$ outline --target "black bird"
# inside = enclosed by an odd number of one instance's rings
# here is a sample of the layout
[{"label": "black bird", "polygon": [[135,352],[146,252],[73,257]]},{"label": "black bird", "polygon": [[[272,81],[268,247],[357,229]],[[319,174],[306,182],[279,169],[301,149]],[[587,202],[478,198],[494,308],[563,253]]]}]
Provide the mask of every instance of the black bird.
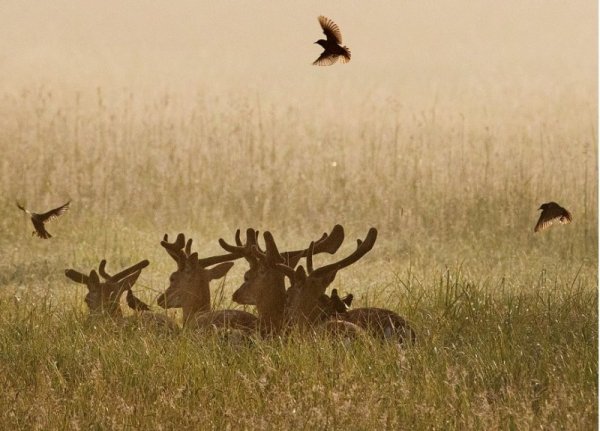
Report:
[{"label": "black bird", "polygon": [[343,64],[350,61],[351,57],[351,52],[346,46],[342,46],[342,37],[339,27],[331,20],[324,16],[319,16],[318,19],[323,31],[326,36],[327,40],[320,39],[314,43],[318,44],[323,47],[324,52],[311,64],[321,66],[326,66],[333,65],[339,58]]},{"label": "black bird", "polygon": [[568,224],[572,222],[572,216],[570,212],[555,202],[549,202],[541,205],[538,210],[543,210],[536,225],[533,232],[541,231],[546,229],[556,222],[563,224]]},{"label": "black bird", "polygon": [[32,233],[32,237],[34,234],[43,239],[47,239],[53,237],[50,233],[46,231],[44,224],[58,217],[64,213],[69,209],[70,201],[65,204],[59,207],[42,214],[33,213],[28,210],[22,206],[17,202],[17,207],[26,213],[30,215],[33,225],[35,229]]}]

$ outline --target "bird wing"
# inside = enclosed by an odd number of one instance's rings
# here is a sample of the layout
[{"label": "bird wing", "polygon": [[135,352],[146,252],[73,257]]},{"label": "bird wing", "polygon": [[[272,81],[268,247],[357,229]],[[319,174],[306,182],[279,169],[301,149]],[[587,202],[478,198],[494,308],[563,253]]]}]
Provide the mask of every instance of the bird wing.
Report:
[{"label": "bird wing", "polygon": [[332,65],[337,62],[339,56],[334,54],[329,53],[325,51],[311,64],[319,66],[328,66]]},{"label": "bird wing", "polygon": [[559,217],[559,222],[562,224],[568,224],[572,222],[572,216],[570,212],[564,208],[561,207],[562,213],[560,219]]},{"label": "bird wing", "polygon": [[328,18],[324,16],[319,16],[318,19],[323,31],[326,36],[328,41],[332,41],[338,44],[342,44],[342,37],[341,32],[338,26],[333,21]]},{"label": "bird wing", "polygon": [[344,46],[340,48],[344,51],[343,52],[340,56],[340,61],[345,64],[349,62],[351,58],[351,51],[346,47]]},{"label": "bird wing", "polygon": [[52,220],[58,217],[64,213],[68,210],[70,205],[70,201],[65,204],[57,208],[51,210],[45,213],[39,215],[39,217],[42,223],[44,223]]},{"label": "bird wing", "polygon": [[43,222],[38,219],[34,217],[33,216],[32,221],[33,225],[35,229],[35,232],[38,237],[43,239],[47,239],[51,238],[51,236],[47,230],[46,230]]},{"label": "bird wing", "polygon": [[26,213],[30,215],[31,215],[31,212],[25,208],[18,202],[16,202],[17,207]]},{"label": "bird wing", "polygon": [[551,226],[553,223],[558,222],[562,224],[567,224],[571,222],[572,218],[571,213],[557,204],[549,207],[543,210],[535,227],[533,232],[536,232],[544,230]]}]

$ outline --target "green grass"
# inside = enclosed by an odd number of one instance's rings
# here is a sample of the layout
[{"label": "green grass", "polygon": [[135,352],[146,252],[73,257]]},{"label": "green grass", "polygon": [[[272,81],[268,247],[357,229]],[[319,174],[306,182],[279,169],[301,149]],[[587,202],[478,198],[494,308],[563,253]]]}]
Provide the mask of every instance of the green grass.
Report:
[{"label": "green grass", "polygon": [[51,304],[42,297],[35,306],[5,302],[0,305],[0,383],[3,388],[0,406],[5,413],[1,421],[3,428],[181,428],[261,428],[440,429],[546,428],[589,429],[596,423],[597,363],[597,293],[585,287],[591,280],[562,281],[534,286],[527,292],[493,291],[452,273],[403,296],[404,306],[419,331],[418,346],[400,351],[395,346],[368,342],[345,345],[326,340],[258,340],[245,344],[213,336],[198,337],[186,332],[174,337],[98,321],[87,321],[81,307],[62,304]]},{"label": "green grass", "polygon": [[[458,112],[443,104],[415,113],[387,102],[352,99],[334,115],[325,107],[303,110],[257,102],[255,98],[206,96],[136,99],[125,96],[42,91],[4,95],[0,103],[0,190],[3,204],[0,208],[0,407],[1,429],[228,429],[594,429],[597,416],[597,223],[596,120],[594,103],[574,96],[557,105],[537,98],[509,109],[495,99],[466,102]],[[342,345],[324,339],[256,340],[250,344],[184,333],[174,337],[87,319],[83,299],[85,288],[64,278],[65,267],[89,272],[104,257],[114,271],[147,257],[151,262],[133,290],[149,303],[164,289],[175,266],[159,244],[164,233],[186,232],[201,256],[219,253],[218,237],[232,241],[235,228],[271,229],[282,250],[303,247],[336,223],[345,225],[347,239],[339,254],[348,253],[371,225],[379,228],[379,240],[367,257],[339,274],[332,287],[356,294],[355,305],[385,306],[405,316],[418,331],[418,345],[404,350],[377,342]],[[47,227],[56,238],[46,242],[30,237],[31,226],[14,205],[14,198],[23,200],[36,211],[62,203],[72,197],[72,211]],[[574,213],[574,223],[533,235],[539,203],[555,199]],[[212,285],[217,307],[231,307],[232,290],[239,285],[246,264],[239,262],[221,285]],[[316,266],[332,258],[317,256]]]}]

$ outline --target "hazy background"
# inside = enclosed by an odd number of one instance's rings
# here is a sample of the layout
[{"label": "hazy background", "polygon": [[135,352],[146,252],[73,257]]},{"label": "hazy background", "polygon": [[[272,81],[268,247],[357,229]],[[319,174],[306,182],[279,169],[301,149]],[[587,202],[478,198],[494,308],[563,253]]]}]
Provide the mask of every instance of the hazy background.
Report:
[{"label": "hazy background", "polygon": [[[168,90],[193,91],[199,88],[230,92],[238,91],[257,92],[265,100],[282,98],[290,104],[309,95],[346,103],[373,96],[394,97],[400,102],[430,106],[436,99],[447,102],[460,97],[489,97],[489,89],[504,96],[506,107],[526,103],[529,96],[544,95],[558,104],[566,94],[581,97],[595,94],[597,37],[596,27],[597,7],[594,1],[537,1],[333,2],[309,1],[296,3],[237,1],[209,2],[187,1],[170,2],[152,1],[59,1],[4,1],[0,3],[0,70],[3,89],[12,90],[19,86],[41,85],[85,89],[99,85],[108,89],[124,86],[149,93]],[[340,26],[345,42],[353,52],[352,65],[332,69],[308,67],[321,50],[312,43],[322,35],[316,17],[321,14],[330,17]]]},{"label": "hazy background", "polygon": [[[394,272],[413,264],[423,271],[467,261],[479,277],[492,268],[519,276],[559,265],[575,270],[583,263],[595,269],[597,226],[597,22],[597,4],[592,1],[518,1],[354,2],[214,2],[106,1],[0,2],[0,186],[5,206],[1,223],[13,261],[4,262],[12,273],[33,247],[54,248],[36,254],[50,260],[48,274],[63,279],[51,266],[92,265],[104,255],[125,261],[150,256],[160,285],[172,263],[157,244],[163,233],[183,231],[203,243],[200,254],[220,251],[215,240],[249,225],[273,231],[289,247],[299,247],[337,222],[345,224],[350,238],[365,234],[371,224],[381,229],[377,250],[369,259],[391,263]],[[351,64],[325,68],[310,66],[321,50],[312,43],[322,36],[316,17],[321,14],[335,20],[353,54]],[[31,227],[13,206],[16,198],[41,211],[70,198],[75,202],[69,215],[48,228],[57,235],[51,246],[27,237]],[[532,235],[539,204],[554,199],[573,211],[575,223],[540,235]],[[56,252],[64,244],[68,257]]]},{"label": "hazy background", "polygon": [[[593,429],[597,426],[598,350],[597,1],[273,1],[0,1],[0,412],[0,429],[332,429]],[[336,223],[344,224],[347,239],[336,256],[315,256],[316,268],[349,253],[372,225],[380,232],[372,252],[338,274],[331,287],[355,295],[354,306],[372,305],[391,309],[406,318],[419,334],[416,346],[399,350],[392,343],[265,339],[243,346],[219,337],[163,336],[136,327],[126,328],[86,318],[85,288],[64,277],[65,267],[88,273],[105,257],[112,273],[147,257],[150,261],[133,290],[156,311],[155,297],[164,290],[175,264],[159,244],[164,234],[187,233],[201,257],[221,252],[217,238],[233,241],[235,228],[271,230],[281,250],[304,247]],[[349,65],[311,67],[321,50],[312,43],[322,36],[316,17],[322,14],[336,21],[353,56]],[[48,225],[51,241],[31,237],[32,223],[14,206],[17,199],[40,213],[72,199],[70,212]],[[573,212],[573,223],[533,234],[541,202],[557,201]],[[248,264],[237,261],[224,282],[211,283],[212,301],[218,308],[240,307],[229,300]]]}]

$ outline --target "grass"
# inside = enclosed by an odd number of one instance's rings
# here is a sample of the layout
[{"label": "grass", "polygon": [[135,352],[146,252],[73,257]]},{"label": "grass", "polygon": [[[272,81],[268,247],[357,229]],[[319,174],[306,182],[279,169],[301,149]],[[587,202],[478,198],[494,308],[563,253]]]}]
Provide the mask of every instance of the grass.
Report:
[{"label": "grass", "polygon": [[[139,99],[128,93],[75,94],[43,88],[34,91],[5,93],[0,100],[0,188],[3,204],[0,208],[0,386],[0,429],[178,429],[380,429],[595,429],[597,413],[597,156],[595,102],[574,93],[556,104],[539,97],[510,108],[498,99],[453,101],[460,111],[446,100],[417,112],[388,100],[351,100],[333,115],[327,103],[309,110],[266,103],[255,97],[169,94]],[[174,264],[158,244],[164,233],[186,232],[201,255],[219,254],[218,237],[231,241],[236,227],[272,230],[282,249],[302,247],[338,222],[345,226],[348,239],[339,254],[347,253],[372,225],[381,231],[375,249],[360,262],[339,274],[333,285],[342,293],[354,292],[357,305],[383,306],[397,311],[414,324],[420,338],[416,347],[403,350],[373,341],[340,346],[326,339],[256,340],[248,346],[214,336],[200,338],[186,332],[174,337],[87,319],[83,301],[84,287],[67,281],[62,271],[69,266],[86,272],[107,257],[109,268],[123,267],[146,257],[151,261],[134,290],[150,303],[165,287]],[[14,199],[24,200],[35,211],[60,203],[72,197],[72,211],[47,228],[56,237],[47,242],[28,237],[31,227],[14,206]],[[575,223],[533,235],[538,205],[554,199],[573,212]],[[240,282],[244,264],[238,263],[223,284],[212,286],[218,307],[231,307],[231,293]]]},{"label": "grass", "polygon": [[41,301],[34,307],[2,302],[0,340],[3,427],[10,428],[194,428],[261,428],[440,429],[547,428],[588,429],[596,423],[597,361],[597,302],[595,292],[585,288],[589,280],[536,286],[524,293],[493,293],[451,271],[436,284],[424,286],[403,298],[420,333],[418,346],[400,351],[394,346],[376,343],[336,344],[328,340],[256,340],[249,346],[210,336],[200,338],[186,332],[176,337],[144,332],[134,327],[123,328],[109,322],[87,322],[81,308]]}]

